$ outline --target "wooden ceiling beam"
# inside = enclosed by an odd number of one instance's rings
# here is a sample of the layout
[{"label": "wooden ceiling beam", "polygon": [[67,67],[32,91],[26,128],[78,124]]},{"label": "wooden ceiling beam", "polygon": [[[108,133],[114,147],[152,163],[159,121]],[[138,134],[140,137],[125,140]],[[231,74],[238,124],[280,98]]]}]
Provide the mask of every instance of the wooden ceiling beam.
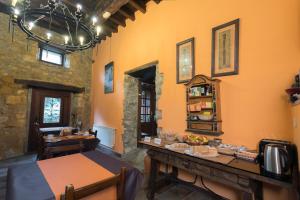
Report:
[{"label": "wooden ceiling beam", "polygon": [[[68,5],[72,7],[72,10],[76,11],[77,9],[76,5],[77,6],[74,2],[75,1],[68,0],[64,0],[63,2]],[[82,11],[86,14],[88,14],[92,12],[93,11],[89,9],[86,5],[82,5]]]},{"label": "wooden ceiling beam", "polygon": [[114,23],[123,27],[125,27],[126,26],[125,19],[123,20],[117,19],[119,18],[114,17],[114,15],[112,15],[108,20],[112,21]]},{"label": "wooden ceiling beam", "polygon": [[106,1],[100,0],[92,0],[96,2],[95,6],[94,4],[94,8],[97,12],[98,11],[100,10],[101,12],[105,10],[108,6],[114,2],[114,0],[104,0]]},{"label": "wooden ceiling beam", "polygon": [[106,37],[111,37],[112,35],[112,33],[111,32],[107,32],[102,35]]},{"label": "wooden ceiling beam", "polygon": [[109,20],[108,20],[103,24],[105,24],[113,29],[115,29],[118,33],[118,27],[119,25]]},{"label": "wooden ceiling beam", "polygon": [[99,44],[102,40],[106,40],[107,37],[112,37],[110,35],[105,33],[106,34],[102,34],[100,38],[101,38],[99,42]]},{"label": "wooden ceiling beam", "polygon": [[95,2],[97,2],[94,6],[95,10],[99,10],[101,6],[102,2],[101,0],[95,0]]},{"label": "wooden ceiling beam", "polygon": [[142,12],[142,13],[146,13],[146,5],[145,4],[134,0],[131,0],[128,2],[129,4],[130,5],[136,9]]},{"label": "wooden ceiling beam", "polygon": [[106,22],[107,23],[105,23],[102,25],[105,31],[106,30],[110,32],[117,33],[118,31],[117,27],[114,27],[113,25]]},{"label": "wooden ceiling beam", "polygon": [[130,11],[125,10],[122,8],[121,7],[118,11],[118,13],[125,17],[126,18],[128,18],[132,20],[133,22],[135,19],[135,14],[132,12],[128,12]]},{"label": "wooden ceiling beam", "polygon": [[102,35],[108,36],[111,37],[112,36],[112,32],[113,32],[110,27],[109,27],[105,24],[102,25],[103,29]]}]

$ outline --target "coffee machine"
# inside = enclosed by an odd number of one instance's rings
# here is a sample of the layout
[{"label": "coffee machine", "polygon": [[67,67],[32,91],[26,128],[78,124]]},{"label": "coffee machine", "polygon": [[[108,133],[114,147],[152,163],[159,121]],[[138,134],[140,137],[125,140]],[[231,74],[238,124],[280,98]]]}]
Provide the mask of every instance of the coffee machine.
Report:
[{"label": "coffee machine", "polygon": [[259,144],[259,153],[258,160],[260,165],[261,173],[264,175],[280,180],[291,180],[293,172],[294,167],[298,165],[297,150],[295,145],[290,142],[286,141],[267,139],[262,139]]}]

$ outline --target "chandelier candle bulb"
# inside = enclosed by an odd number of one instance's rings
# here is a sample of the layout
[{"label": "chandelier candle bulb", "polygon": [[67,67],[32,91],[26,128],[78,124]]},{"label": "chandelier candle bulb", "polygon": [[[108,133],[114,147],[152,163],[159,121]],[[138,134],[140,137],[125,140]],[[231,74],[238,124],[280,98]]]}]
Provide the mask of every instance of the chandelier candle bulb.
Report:
[{"label": "chandelier candle bulb", "polygon": [[102,30],[101,26],[97,26],[96,29],[96,36],[99,36]]},{"label": "chandelier candle bulb", "polygon": [[47,39],[50,40],[52,36],[53,35],[49,32],[45,35],[47,35]]},{"label": "chandelier candle bulb", "polygon": [[18,8],[14,8],[14,15],[17,16],[20,14],[20,10]]},{"label": "chandelier candle bulb", "polygon": [[64,36],[65,44],[68,44],[69,40],[69,36]]},{"label": "chandelier candle bulb", "polygon": [[79,38],[80,45],[83,45],[84,39],[83,35],[82,37],[81,35]]},{"label": "chandelier candle bulb", "polygon": [[33,22],[29,22],[28,25],[28,29],[31,31],[34,26],[34,23]]},{"label": "chandelier candle bulb", "polygon": [[83,7],[79,4],[77,4],[76,8],[77,6],[77,12],[80,12],[82,8]]},{"label": "chandelier candle bulb", "polygon": [[97,18],[96,17],[92,17],[92,24],[94,27],[97,21]]}]

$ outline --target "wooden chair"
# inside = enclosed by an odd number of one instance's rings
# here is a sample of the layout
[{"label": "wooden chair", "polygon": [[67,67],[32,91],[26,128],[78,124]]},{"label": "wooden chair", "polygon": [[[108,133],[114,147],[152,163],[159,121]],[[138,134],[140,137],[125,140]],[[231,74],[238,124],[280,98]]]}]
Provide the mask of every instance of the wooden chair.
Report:
[{"label": "wooden chair", "polygon": [[65,194],[62,194],[60,199],[63,200],[78,200],[93,194],[110,187],[116,185],[117,187],[117,200],[123,200],[124,198],[125,177],[126,173],[126,168],[122,166],[120,174],[117,175],[113,177],[100,181],[93,184],[82,187],[83,188],[74,189],[74,186],[71,184],[66,186],[65,190]]},{"label": "wooden chair", "polygon": [[82,151],[84,148],[84,146],[82,141],[78,141],[80,142],[77,144],[64,145],[51,147],[46,147],[44,151],[45,158],[48,159],[54,157],[56,155],[63,156],[61,155],[66,155],[76,152],[74,153],[82,152]]},{"label": "wooden chair", "polygon": [[41,133],[39,123],[35,122],[34,125],[34,129],[36,137],[38,140],[37,142],[38,146],[37,151],[38,149],[37,156],[37,160],[41,160],[43,159],[44,151],[44,147],[43,134]]},{"label": "wooden chair", "polygon": [[77,128],[73,128],[72,130],[72,134],[78,133],[79,129]]},{"label": "wooden chair", "polygon": [[88,130],[90,135],[94,135],[95,137],[96,139],[97,137],[97,131],[98,130],[94,131],[91,129]]}]

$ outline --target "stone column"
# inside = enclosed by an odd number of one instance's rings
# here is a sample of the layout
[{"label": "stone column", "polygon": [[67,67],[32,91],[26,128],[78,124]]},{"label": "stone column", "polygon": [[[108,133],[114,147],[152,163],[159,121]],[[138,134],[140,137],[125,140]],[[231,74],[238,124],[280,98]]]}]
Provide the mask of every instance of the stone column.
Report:
[{"label": "stone column", "polygon": [[138,122],[137,124],[138,118],[138,83],[139,85],[138,79],[135,78],[128,75],[125,75],[124,86],[124,100],[123,111],[124,115],[123,122],[124,132],[123,137],[124,153],[126,154],[136,149],[137,147],[137,131]]}]

